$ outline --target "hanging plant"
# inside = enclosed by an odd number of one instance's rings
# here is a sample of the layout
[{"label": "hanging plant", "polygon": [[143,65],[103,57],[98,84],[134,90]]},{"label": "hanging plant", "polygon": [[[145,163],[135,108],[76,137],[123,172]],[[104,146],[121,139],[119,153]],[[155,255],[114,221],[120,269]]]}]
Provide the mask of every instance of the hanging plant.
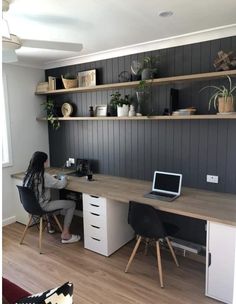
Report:
[{"label": "hanging plant", "polygon": [[60,127],[60,123],[57,116],[55,106],[55,104],[53,100],[49,98],[43,103],[41,104],[44,106],[44,110],[45,110],[47,116],[46,116],[48,121],[52,126],[54,130],[56,130]]}]

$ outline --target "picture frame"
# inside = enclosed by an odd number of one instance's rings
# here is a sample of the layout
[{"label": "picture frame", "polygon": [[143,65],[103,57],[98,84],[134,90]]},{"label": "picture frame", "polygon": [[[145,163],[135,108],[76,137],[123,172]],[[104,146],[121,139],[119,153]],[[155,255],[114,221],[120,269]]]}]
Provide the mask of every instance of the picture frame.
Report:
[{"label": "picture frame", "polygon": [[78,72],[78,81],[79,87],[87,87],[96,86],[96,69],[92,69],[94,70],[82,71],[84,72]]},{"label": "picture frame", "polygon": [[95,109],[95,116],[98,117],[102,117],[107,116],[107,105],[97,105]]}]

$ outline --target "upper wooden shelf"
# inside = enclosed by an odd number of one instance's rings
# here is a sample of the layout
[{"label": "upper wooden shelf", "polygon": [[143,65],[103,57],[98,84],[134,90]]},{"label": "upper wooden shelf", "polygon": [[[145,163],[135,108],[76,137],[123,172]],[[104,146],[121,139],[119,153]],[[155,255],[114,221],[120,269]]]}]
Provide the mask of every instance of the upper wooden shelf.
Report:
[{"label": "upper wooden shelf", "polygon": [[[113,117],[109,116],[105,117],[59,117],[58,120],[63,121],[100,121],[104,120],[113,121],[129,120],[131,121],[138,120],[142,120],[146,121],[151,120],[196,120],[211,119],[209,120],[216,119],[236,119],[236,114],[223,114],[215,115],[217,114],[212,114],[210,115],[192,115],[172,116],[144,116],[124,117]],[[38,117],[37,120],[40,121],[46,121],[47,119],[48,118],[42,117],[43,118]]]},{"label": "upper wooden shelf", "polygon": [[[175,76],[171,77],[159,78],[151,80],[147,80],[147,82],[151,83],[154,85],[161,85],[173,83],[177,82],[198,81],[200,81],[220,78],[225,76],[228,75],[234,77],[236,77],[236,70],[229,70],[231,71],[226,71],[214,72],[195,74],[189,75]],[[107,90],[126,88],[133,88],[138,86],[139,82],[140,81],[134,81],[130,82],[116,83],[109,84],[99,85],[92,87],[80,87],[69,89],[62,89],[43,92],[37,92],[34,94],[39,95],[53,95],[71,93],[94,92],[96,91]]]}]

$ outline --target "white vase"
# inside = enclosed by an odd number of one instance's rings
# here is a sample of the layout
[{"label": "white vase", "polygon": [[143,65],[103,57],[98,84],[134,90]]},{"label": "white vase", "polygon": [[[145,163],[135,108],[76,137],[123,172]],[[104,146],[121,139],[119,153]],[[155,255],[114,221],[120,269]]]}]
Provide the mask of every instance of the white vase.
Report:
[{"label": "white vase", "polygon": [[130,105],[130,109],[128,114],[130,118],[131,117],[136,116],[135,108],[134,105]]},{"label": "white vase", "polygon": [[127,105],[123,104],[121,108],[121,106],[117,106],[117,116],[119,117],[128,116],[129,110],[129,105]]}]

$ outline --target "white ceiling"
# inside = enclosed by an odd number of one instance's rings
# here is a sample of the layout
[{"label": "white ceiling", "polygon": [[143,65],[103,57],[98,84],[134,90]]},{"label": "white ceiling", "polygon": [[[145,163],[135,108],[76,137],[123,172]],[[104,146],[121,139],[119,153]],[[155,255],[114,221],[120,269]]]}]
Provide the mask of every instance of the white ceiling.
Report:
[{"label": "white ceiling", "polygon": [[[83,49],[80,53],[56,51],[42,50],[23,47],[17,51],[19,62],[43,66],[48,62],[77,56],[82,56],[128,46],[185,34],[235,24],[236,22],[236,0],[128,0],[124,1],[112,0],[36,0],[14,0],[5,16],[8,21],[11,33],[15,34],[24,39],[31,39],[83,43]],[[159,12],[167,10],[173,11],[173,16],[166,18],[159,17]]]}]

